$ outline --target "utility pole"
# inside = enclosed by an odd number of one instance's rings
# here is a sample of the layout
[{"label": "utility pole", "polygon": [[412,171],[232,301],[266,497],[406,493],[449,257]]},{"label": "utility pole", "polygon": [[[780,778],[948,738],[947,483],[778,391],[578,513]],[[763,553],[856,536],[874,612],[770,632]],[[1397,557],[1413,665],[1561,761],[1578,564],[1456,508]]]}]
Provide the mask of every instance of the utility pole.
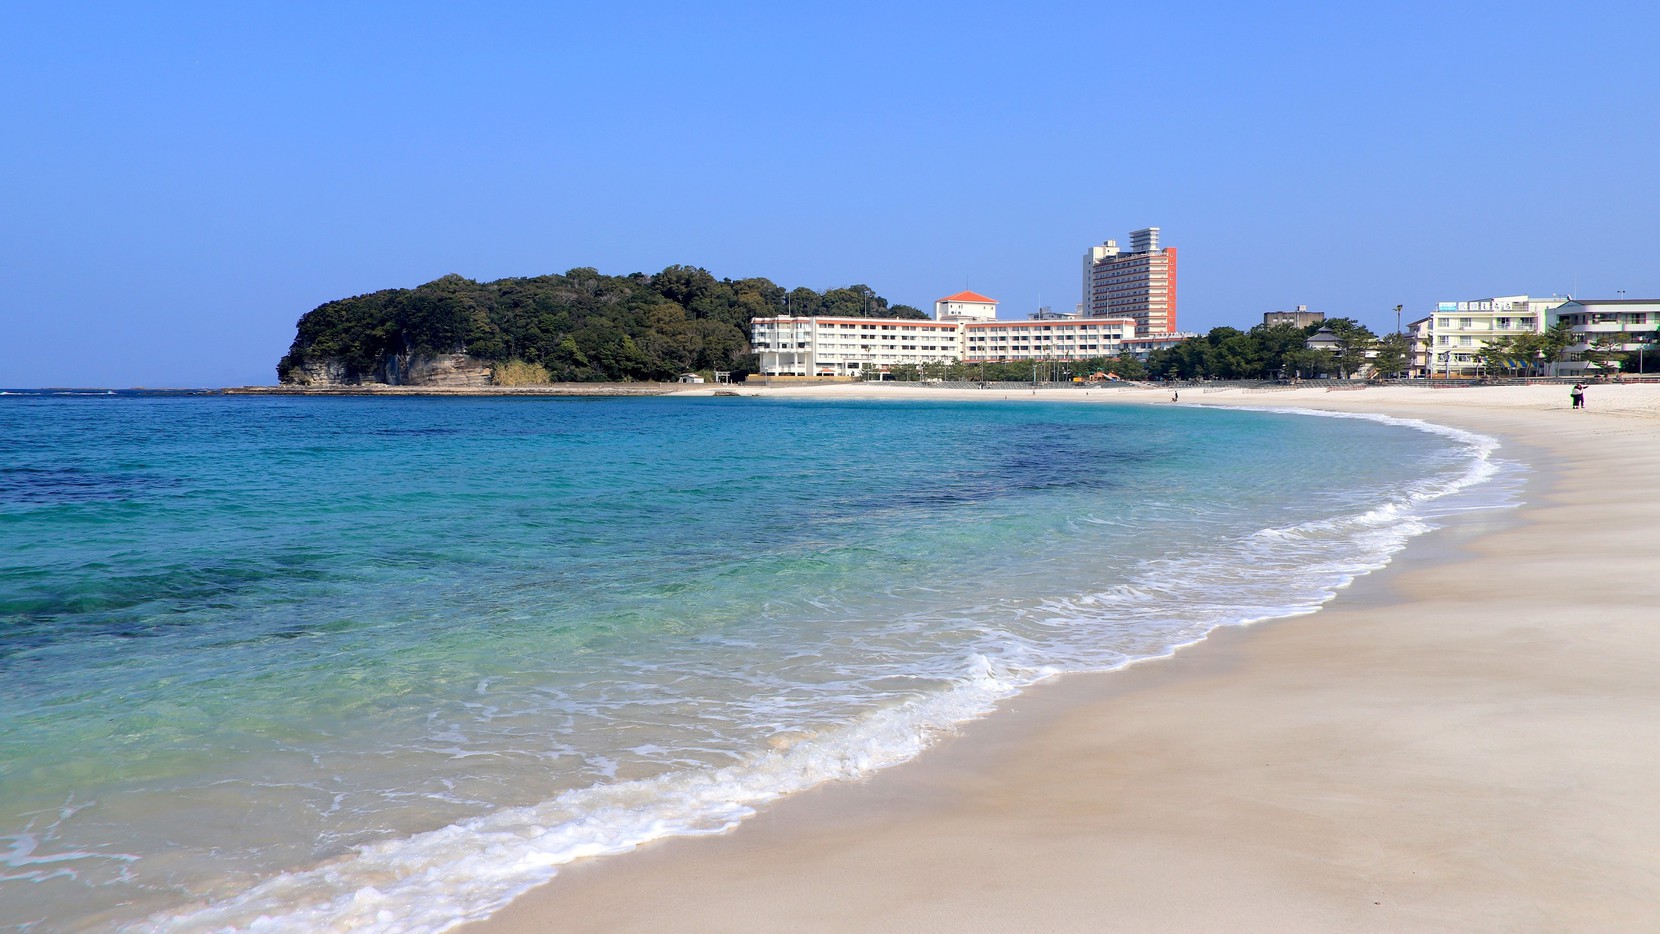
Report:
[{"label": "utility pole", "polygon": [[[1397,316],[1397,329],[1396,334],[1397,338],[1396,349],[1400,350],[1404,345],[1406,354],[1405,369],[1410,372],[1412,354],[1410,345],[1405,345],[1401,339],[1403,335],[1401,319],[1403,304],[1397,304],[1394,309]],[[1398,371],[1397,378],[1401,375]]]},{"label": "utility pole", "polygon": [[[1643,343],[1639,340],[1639,375],[1642,371],[1643,367]],[[1625,320],[1619,320],[1618,323],[1621,333],[1622,347],[1624,342]],[[1616,290],[1619,300],[1623,301],[1626,293],[1625,288]]]}]

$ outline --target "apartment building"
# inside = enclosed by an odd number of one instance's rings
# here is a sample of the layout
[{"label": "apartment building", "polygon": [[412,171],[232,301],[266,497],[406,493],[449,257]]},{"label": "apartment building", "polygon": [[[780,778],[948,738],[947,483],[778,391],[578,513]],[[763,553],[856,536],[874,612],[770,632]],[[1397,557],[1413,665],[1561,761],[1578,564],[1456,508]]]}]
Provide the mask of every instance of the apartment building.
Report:
[{"label": "apartment building", "polygon": [[1405,324],[1405,332],[1409,340],[1409,355],[1408,372],[1414,375],[1421,375],[1429,372],[1432,359],[1431,349],[1433,345],[1432,328],[1433,316],[1427,316]]},{"label": "apartment building", "polygon": [[1081,311],[1084,318],[1132,318],[1135,322],[1139,335],[1169,334],[1177,328],[1177,250],[1173,247],[1161,248],[1159,242],[1160,228],[1148,227],[1130,233],[1130,250],[1122,251],[1115,240],[1106,240],[1101,245],[1092,247],[1084,254]]}]

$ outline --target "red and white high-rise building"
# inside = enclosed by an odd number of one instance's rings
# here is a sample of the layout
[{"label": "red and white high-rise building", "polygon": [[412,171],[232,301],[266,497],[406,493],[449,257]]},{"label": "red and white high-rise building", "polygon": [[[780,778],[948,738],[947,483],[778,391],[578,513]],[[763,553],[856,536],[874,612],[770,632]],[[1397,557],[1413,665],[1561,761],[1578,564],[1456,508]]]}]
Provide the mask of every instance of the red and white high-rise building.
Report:
[{"label": "red and white high-rise building", "polygon": [[1159,227],[1148,227],[1130,233],[1130,250],[1122,251],[1113,239],[1093,247],[1083,256],[1083,298],[1080,310],[1085,318],[1133,318],[1139,335],[1173,334],[1177,328],[1177,250],[1173,247],[1159,248]]}]

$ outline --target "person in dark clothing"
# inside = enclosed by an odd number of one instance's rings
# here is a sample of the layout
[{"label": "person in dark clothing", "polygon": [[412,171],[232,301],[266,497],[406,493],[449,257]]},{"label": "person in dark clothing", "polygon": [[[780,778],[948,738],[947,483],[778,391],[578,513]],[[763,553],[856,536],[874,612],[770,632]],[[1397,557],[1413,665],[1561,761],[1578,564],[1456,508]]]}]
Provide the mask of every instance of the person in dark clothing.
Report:
[{"label": "person in dark clothing", "polygon": [[1576,383],[1571,390],[1572,409],[1584,409],[1584,393],[1586,386],[1582,383]]}]

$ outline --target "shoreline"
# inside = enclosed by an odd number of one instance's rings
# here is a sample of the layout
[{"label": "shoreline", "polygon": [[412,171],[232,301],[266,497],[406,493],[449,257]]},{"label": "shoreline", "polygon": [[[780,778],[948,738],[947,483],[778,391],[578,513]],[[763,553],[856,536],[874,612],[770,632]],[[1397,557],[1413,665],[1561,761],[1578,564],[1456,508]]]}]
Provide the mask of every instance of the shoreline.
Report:
[{"label": "shoreline", "polygon": [[288,396],[421,396],[444,397],[588,396],[595,397],[622,396],[655,396],[673,394],[685,384],[664,383],[566,383],[528,386],[398,386],[382,384],[361,384],[319,387],[286,386],[251,386],[223,388],[215,391],[224,395]]},{"label": "shoreline", "polygon": [[[1587,413],[1570,413],[1560,387],[1378,388],[1365,392],[1206,393],[1186,403],[1377,412],[1494,434],[1533,467],[1525,504],[1501,518],[1465,515],[1408,544],[1386,568],[1358,580],[1318,613],[1218,631],[1171,657],[1108,673],[1069,676],[1027,691],[915,760],[856,783],[823,786],[778,803],[720,838],[662,840],[621,858],[580,862],[468,931],[891,929],[1205,929],[1577,929],[1639,926],[1660,896],[1660,860],[1647,845],[1660,823],[1641,803],[1660,774],[1660,699],[1646,674],[1660,664],[1660,640],[1644,626],[1660,596],[1643,556],[1655,550],[1659,393],[1652,387],[1596,386]],[[868,385],[745,390],[744,396],[986,399],[987,392]],[[1552,581],[1612,567],[1619,584],[1594,588],[1595,601]],[[1076,400],[1169,405],[1165,390],[1124,390]],[[1588,631],[1579,621],[1589,601],[1607,626]],[[1072,388],[1012,398],[1077,398]],[[1609,466],[1622,466],[1618,485],[1595,481]]]}]

